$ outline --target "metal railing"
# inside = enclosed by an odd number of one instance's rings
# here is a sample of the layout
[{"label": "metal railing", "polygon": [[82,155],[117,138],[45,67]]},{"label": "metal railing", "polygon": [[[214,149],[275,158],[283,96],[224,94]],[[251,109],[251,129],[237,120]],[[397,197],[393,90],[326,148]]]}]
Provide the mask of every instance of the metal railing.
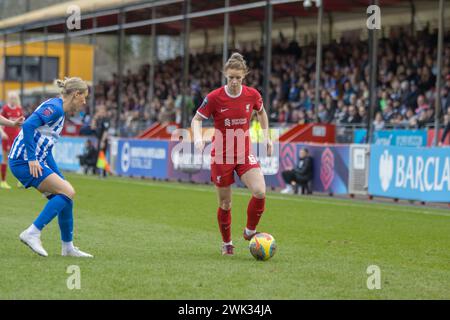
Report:
[{"label": "metal railing", "polygon": [[[335,139],[336,143],[354,143],[355,139],[355,133],[357,129],[367,129],[365,124],[335,124],[336,126],[335,135]],[[435,127],[434,123],[428,123],[421,126],[417,126],[390,124],[385,124],[382,130],[411,130],[426,129],[424,130],[434,129]],[[441,128],[445,124],[441,123]],[[374,132],[376,131],[374,128]]]}]

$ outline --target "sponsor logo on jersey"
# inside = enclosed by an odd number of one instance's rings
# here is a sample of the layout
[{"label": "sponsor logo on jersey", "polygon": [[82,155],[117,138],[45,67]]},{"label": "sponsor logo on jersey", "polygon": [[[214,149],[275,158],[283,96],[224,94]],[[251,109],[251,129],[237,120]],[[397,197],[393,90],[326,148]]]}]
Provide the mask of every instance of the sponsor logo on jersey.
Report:
[{"label": "sponsor logo on jersey", "polygon": [[249,162],[251,165],[256,164],[257,164],[257,161],[255,156],[253,155],[249,155],[248,158]]},{"label": "sponsor logo on jersey", "polygon": [[232,119],[231,121],[231,125],[242,125],[247,124],[247,119],[245,118],[242,118],[238,119]]},{"label": "sponsor logo on jersey", "polygon": [[243,125],[247,124],[247,120],[246,118],[232,119],[231,120],[227,118],[224,121],[225,126],[230,126]]}]

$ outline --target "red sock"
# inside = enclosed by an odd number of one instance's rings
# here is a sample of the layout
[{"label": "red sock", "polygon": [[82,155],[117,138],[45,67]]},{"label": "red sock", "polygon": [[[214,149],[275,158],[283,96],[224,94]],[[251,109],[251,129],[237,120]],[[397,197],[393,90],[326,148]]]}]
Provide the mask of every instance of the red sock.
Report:
[{"label": "red sock", "polygon": [[219,226],[220,231],[222,235],[223,242],[227,243],[231,241],[231,209],[229,210],[223,210],[223,209],[219,207],[217,213],[217,215]]},{"label": "red sock", "polygon": [[251,200],[249,202],[247,212],[247,229],[252,230],[256,230],[256,228],[263,213],[265,208],[265,198],[259,199],[252,196]]},{"label": "red sock", "polygon": [[6,177],[6,171],[7,167],[6,164],[1,164],[1,180],[4,181],[5,181]]}]

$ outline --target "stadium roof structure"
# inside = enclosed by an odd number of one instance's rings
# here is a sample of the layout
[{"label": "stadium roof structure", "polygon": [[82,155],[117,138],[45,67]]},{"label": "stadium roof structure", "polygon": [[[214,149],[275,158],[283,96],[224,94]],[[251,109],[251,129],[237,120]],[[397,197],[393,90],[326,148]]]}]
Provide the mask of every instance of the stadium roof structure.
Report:
[{"label": "stadium roof structure", "polygon": [[[230,24],[239,25],[251,21],[263,22],[265,18],[265,8],[270,1],[264,0],[229,0],[229,5],[225,6],[226,0],[205,1],[201,0],[191,0],[189,14],[183,10],[186,0],[78,0],[65,2],[0,21],[0,34],[18,33],[22,31],[29,32],[41,32],[45,26],[50,34],[60,34],[66,31],[65,24],[69,6],[79,6],[81,14],[81,31],[71,32],[69,36],[73,37],[96,33],[111,33],[120,29],[120,13],[124,15],[122,27],[126,34],[150,34],[152,29],[147,26],[157,24],[156,34],[176,35],[183,31],[183,19],[190,18],[191,30],[219,28],[223,26],[223,19],[218,19],[218,15],[230,12]],[[289,17],[308,17],[317,15],[317,10],[313,4],[311,8],[304,8],[301,0],[271,0],[270,3],[273,7],[273,20]],[[372,4],[372,0],[323,0],[325,12],[347,12],[363,8]],[[379,3],[382,7],[401,4],[409,5],[411,0],[380,0]],[[155,8],[155,16],[152,17],[152,8]]]}]

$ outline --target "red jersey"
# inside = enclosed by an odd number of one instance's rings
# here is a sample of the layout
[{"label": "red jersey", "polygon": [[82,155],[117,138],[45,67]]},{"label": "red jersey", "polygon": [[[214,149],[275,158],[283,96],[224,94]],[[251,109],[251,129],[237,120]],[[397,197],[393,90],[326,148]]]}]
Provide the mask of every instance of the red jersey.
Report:
[{"label": "red jersey", "polygon": [[209,93],[197,111],[199,115],[206,119],[212,116],[214,121],[215,132],[211,154],[212,161],[219,164],[224,163],[244,164],[257,162],[251,152],[251,144],[249,132],[250,122],[253,110],[261,111],[263,107],[262,97],[256,89],[242,85],[241,91],[238,95],[234,96],[229,93],[226,86],[224,86]]},{"label": "red jersey", "polygon": [[[22,108],[19,106],[11,107],[11,106],[7,104],[3,106],[2,110],[1,115],[6,118],[13,121],[23,116]],[[4,126],[3,128],[4,132],[8,135],[9,140],[14,140],[15,138],[19,133],[21,129],[20,127],[12,127]]]}]

